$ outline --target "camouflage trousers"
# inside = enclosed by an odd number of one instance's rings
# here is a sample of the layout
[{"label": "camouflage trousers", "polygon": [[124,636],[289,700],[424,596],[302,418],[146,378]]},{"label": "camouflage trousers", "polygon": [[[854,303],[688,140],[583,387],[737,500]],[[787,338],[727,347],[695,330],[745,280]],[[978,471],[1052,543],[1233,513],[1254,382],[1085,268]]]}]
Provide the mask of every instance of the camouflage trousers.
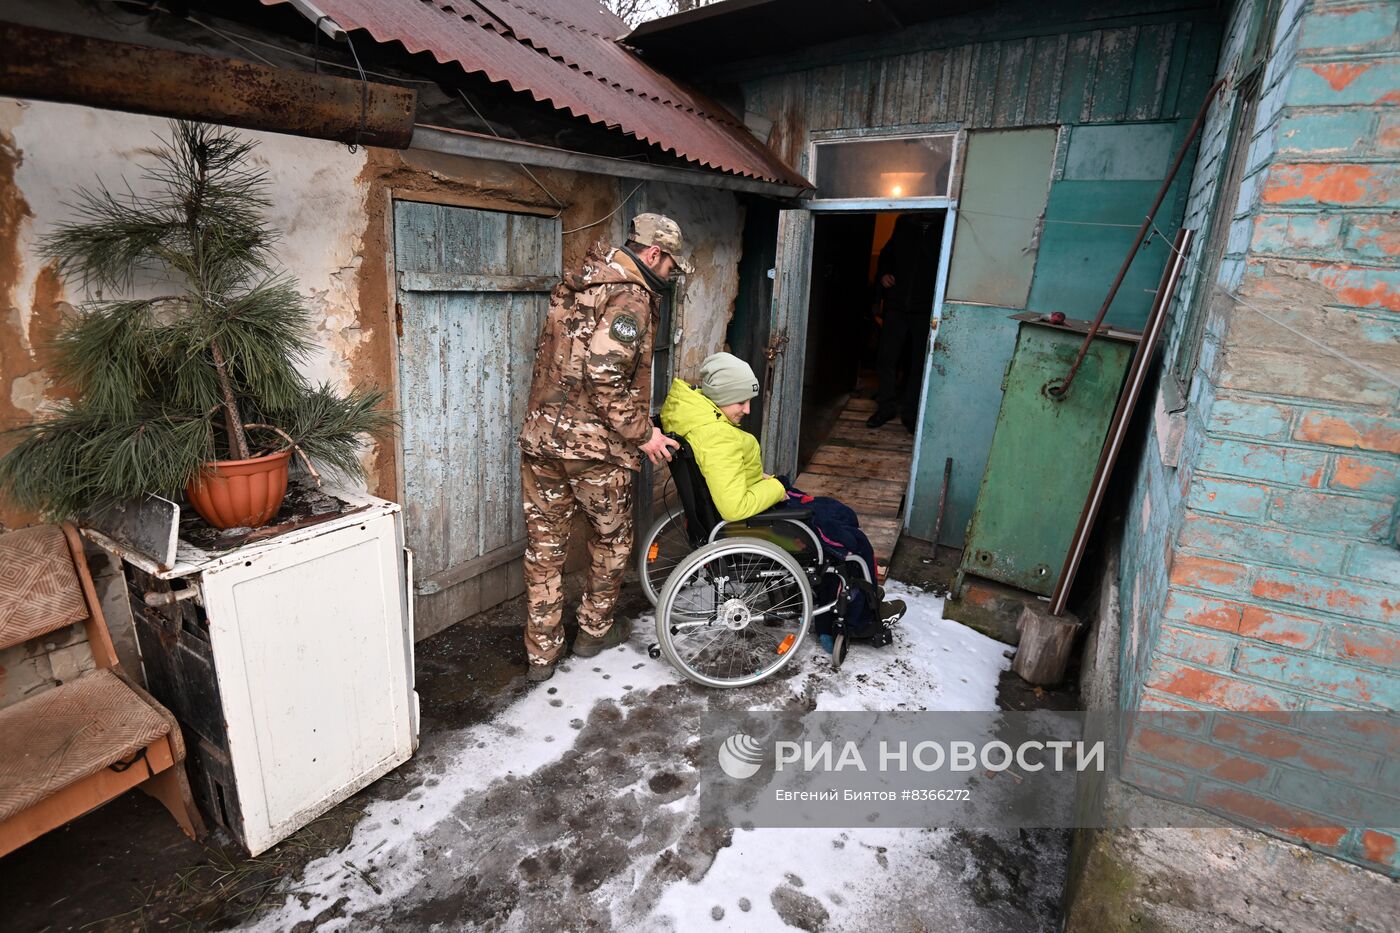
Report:
[{"label": "camouflage trousers", "polygon": [[527,537],[524,566],[528,606],[525,646],[530,664],[550,664],[558,658],[564,644],[562,579],[571,524],[576,509],[582,509],[590,527],[588,546],[590,565],[584,597],[577,614],[581,630],[600,637],[609,629],[633,542],[632,490],[633,472],[620,466],[599,461],[522,457],[521,477]]}]

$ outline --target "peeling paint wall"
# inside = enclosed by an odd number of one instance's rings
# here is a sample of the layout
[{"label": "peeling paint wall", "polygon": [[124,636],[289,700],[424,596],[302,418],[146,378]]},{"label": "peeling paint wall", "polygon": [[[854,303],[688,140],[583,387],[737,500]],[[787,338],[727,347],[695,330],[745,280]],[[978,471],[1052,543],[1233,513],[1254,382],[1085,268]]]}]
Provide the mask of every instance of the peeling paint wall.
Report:
[{"label": "peeling paint wall", "polygon": [[[345,145],[276,134],[245,132],[260,143],[254,156],[269,177],[270,224],[283,234],[277,257],[287,272],[296,277],[314,318],[314,353],[303,369],[309,378],[342,386],[380,386],[393,390],[397,381],[391,205],[395,198],[561,217],[565,268],[579,262],[590,245],[600,239],[620,244],[632,213],[647,210],[664,212],[680,222],[699,271],[676,292],[677,373],[693,379],[704,356],[721,348],[736,298],[744,211],[729,192],[508,164],[415,151],[361,150],[352,153]],[[166,129],[165,120],[90,108],[0,98],[0,427],[28,424],[69,391],[49,371],[45,347],[74,305],[88,297],[58,278],[37,252],[42,236],[73,215],[69,206],[78,187],[103,182],[112,186],[136,181],[136,163]],[[370,492],[397,500],[401,486],[396,440],[366,450]],[[0,500],[0,527],[20,527],[37,519]],[[472,613],[514,595],[518,587],[503,583],[477,604]]]},{"label": "peeling paint wall", "polygon": [[[88,297],[75,285],[62,282],[37,251],[44,236],[74,215],[71,206],[79,187],[139,185],[135,163],[150,163],[147,154],[167,128],[165,120],[80,107],[8,99],[0,99],[0,202],[5,221],[0,247],[0,297],[4,329],[0,337],[0,419],[7,428],[27,423],[68,392],[47,369],[47,345],[74,304]],[[267,172],[272,203],[268,212],[271,225],[283,234],[278,249],[279,262],[297,279],[316,320],[315,352],[304,369],[309,378],[345,385],[357,382],[350,363],[365,335],[358,322],[357,277],[363,258],[362,228],[366,186],[357,179],[367,156],[336,144],[271,134],[247,133],[260,142],[253,159]],[[34,519],[0,502],[0,523],[14,526]]]},{"label": "peeling paint wall", "polygon": [[[746,109],[774,121],[768,144],[795,167],[813,178],[812,141],[860,135],[969,131],[959,166],[986,140],[1013,138],[1008,131],[1020,131],[1024,154],[1003,168],[1035,184],[974,185],[959,192],[947,298],[933,339],[914,477],[907,504],[908,533],[926,539],[938,524],[941,544],[962,547],[981,484],[1002,397],[1001,382],[1015,344],[1014,313],[1062,311],[1072,318],[1092,319],[1132,242],[1140,222],[1208,88],[1220,37],[1216,11],[1203,4],[1154,8],[1118,1],[1094,5],[1018,1],[999,4],[995,17],[979,11],[806,50],[787,64],[758,61],[738,65]],[[1140,247],[1108,318],[1110,324],[1140,328],[1168,253],[1168,244],[1157,236]],[[1170,232],[1180,221],[1185,183],[1178,180],[1156,217],[1159,227]],[[1060,127],[1052,158],[1035,141],[1048,127]],[[784,243],[781,264],[796,269],[789,255],[796,242]],[[946,497],[942,488],[945,462],[954,461]],[[1009,187],[1020,196],[1003,201]]]},{"label": "peeling paint wall", "polygon": [[[1202,270],[1176,309],[1175,335],[1127,513],[1123,560],[1123,706],[1214,714],[1230,710],[1393,711],[1400,703],[1397,521],[1400,509],[1400,225],[1400,135],[1394,132],[1400,16],[1397,4],[1283,0],[1262,73],[1257,108],[1230,142],[1230,97],[1211,115],[1192,187],[1192,208],[1216,234],[1194,260]],[[1384,762],[1369,757],[1358,722],[1339,722],[1324,736],[1306,735],[1298,753],[1251,744],[1228,730],[1135,744],[1130,751],[1136,785],[1202,807],[1389,875],[1400,876],[1397,833],[1340,804],[1354,786],[1388,786]],[[1223,76],[1243,67],[1245,25],[1263,0],[1238,0],[1219,70]],[[1176,361],[1192,360],[1183,415],[1167,415],[1163,397]],[[1238,188],[1224,187],[1211,217],[1220,165],[1239,158]],[[1184,421],[1179,458],[1165,439],[1174,418]]]},{"label": "peeling paint wall", "polygon": [[676,325],[681,336],[676,346],[674,375],[689,381],[698,380],[700,363],[709,355],[724,348],[726,330],[733,314],[738,291],[738,274],[744,216],[744,210],[733,197],[715,197],[712,191],[677,185],[647,183],[629,201],[629,213],[648,211],[666,214],[681,224],[696,272],[678,285]]}]

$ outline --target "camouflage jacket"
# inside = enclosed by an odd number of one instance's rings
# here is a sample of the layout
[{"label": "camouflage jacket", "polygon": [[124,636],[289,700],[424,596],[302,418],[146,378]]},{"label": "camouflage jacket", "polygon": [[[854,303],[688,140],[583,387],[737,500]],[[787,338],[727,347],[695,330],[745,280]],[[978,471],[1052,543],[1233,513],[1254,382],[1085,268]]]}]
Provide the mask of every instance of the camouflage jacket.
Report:
[{"label": "camouflage jacket", "polygon": [[553,289],[546,320],[539,337],[526,415],[518,441],[524,454],[536,457],[606,461],[634,470],[641,464],[640,445],[649,439],[653,426],[650,416],[653,338],[658,319],[659,299],[630,255],[619,249],[609,250],[601,243],[589,250],[581,267],[570,273]]}]

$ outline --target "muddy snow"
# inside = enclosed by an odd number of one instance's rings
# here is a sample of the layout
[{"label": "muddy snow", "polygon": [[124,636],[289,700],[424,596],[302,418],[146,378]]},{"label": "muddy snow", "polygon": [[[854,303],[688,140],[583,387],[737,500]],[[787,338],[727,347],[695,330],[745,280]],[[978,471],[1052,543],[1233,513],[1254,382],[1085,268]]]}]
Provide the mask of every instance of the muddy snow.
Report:
[{"label": "muddy snow", "polygon": [[420,751],[422,781],[402,797],[370,804],[347,847],[311,864],[288,884],[285,900],[249,929],[613,930],[919,929],[952,924],[977,932],[1052,929],[1065,871],[1063,835],[1054,831],[971,832],[940,829],[718,829],[702,826],[693,815],[700,769],[715,753],[696,739],[702,716],[715,710],[994,710],[1006,646],[942,617],[942,598],[895,582],[888,590],[910,605],[892,646],[877,650],[857,644],[838,673],[812,638],[783,676],[753,688],[721,692],[694,686],[644,651],[655,622],[644,615],[630,643],[591,659],[569,658],[555,676],[484,723],[433,736]]}]

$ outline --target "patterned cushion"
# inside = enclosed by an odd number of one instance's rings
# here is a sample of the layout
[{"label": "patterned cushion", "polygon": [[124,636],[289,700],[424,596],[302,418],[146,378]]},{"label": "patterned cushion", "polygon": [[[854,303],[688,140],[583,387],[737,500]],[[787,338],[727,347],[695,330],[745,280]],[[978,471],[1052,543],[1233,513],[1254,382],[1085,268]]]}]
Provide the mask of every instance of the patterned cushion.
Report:
[{"label": "patterned cushion", "polygon": [[170,731],[168,721],[112,671],[97,670],[0,711],[0,821],[10,817],[71,784],[133,754]]},{"label": "patterned cushion", "polygon": [[88,614],[83,594],[63,530],[54,525],[39,525],[0,535],[0,648],[14,645],[85,618]]}]

